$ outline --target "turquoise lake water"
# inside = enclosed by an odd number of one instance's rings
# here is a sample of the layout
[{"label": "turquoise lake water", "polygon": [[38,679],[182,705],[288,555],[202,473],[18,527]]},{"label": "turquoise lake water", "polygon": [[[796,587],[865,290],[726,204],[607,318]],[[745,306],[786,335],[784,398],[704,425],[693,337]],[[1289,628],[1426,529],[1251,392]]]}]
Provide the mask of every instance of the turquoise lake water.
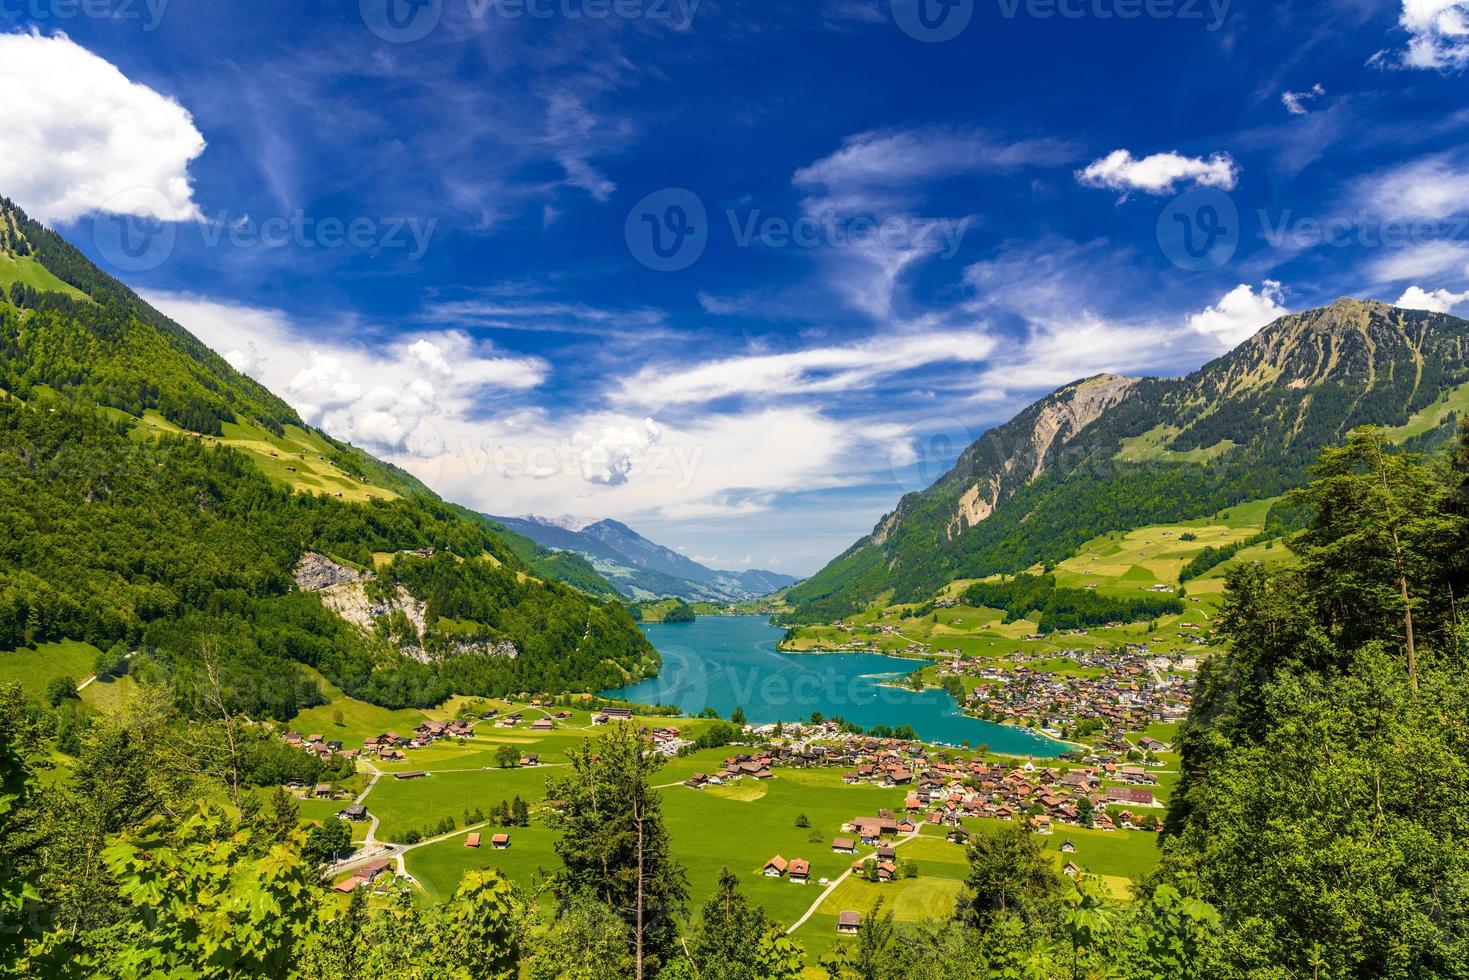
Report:
[{"label": "turquoise lake water", "polygon": [[910,725],[925,741],[974,746],[986,744],[995,752],[1053,758],[1067,750],[1061,743],[1015,727],[993,724],[961,715],[954,700],[941,689],[920,692],[881,686],[882,682],[911,673],[923,662],[868,654],[795,655],[780,652],[776,646],[784,632],[761,617],[710,617],[692,623],[647,625],[643,629],[662,656],[664,667],[659,677],[603,694],[639,703],[673,705],[692,715],[712,706],[727,719],[736,707],[742,707],[751,723],[806,721],[815,710],[829,718],[839,716],[864,727]]}]

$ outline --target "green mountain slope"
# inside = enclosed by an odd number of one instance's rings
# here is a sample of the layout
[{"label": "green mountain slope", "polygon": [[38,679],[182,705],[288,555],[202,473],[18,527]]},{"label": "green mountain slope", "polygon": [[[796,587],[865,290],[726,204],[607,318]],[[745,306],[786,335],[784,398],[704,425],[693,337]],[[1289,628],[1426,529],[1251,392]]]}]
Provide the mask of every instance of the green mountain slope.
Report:
[{"label": "green mountain slope", "polygon": [[[58,237],[5,203],[0,205],[0,254],[16,268],[32,269],[0,295],[0,527],[0,652],[63,638],[141,650],[134,668],[173,682],[184,702],[197,696],[212,670],[238,711],[284,718],[321,699],[312,680],[293,665],[308,664],[354,696],[392,707],[429,705],[451,695],[612,686],[654,668],[658,658],[621,606],[548,579],[554,564],[439,499],[410,475],[304,425],[291,408],[93,266]],[[327,556],[347,582],[326,601],[295,580],[298,563],[309,552]],[[581,569],[568,569],[588,591],[612,592]]]},{"label": "green mountain slope", "polygon": [[1194,518],[1248,500],[1271,497],[1301,484],[1317,451],[1363,423],[1394,426],[1400,439],[1427,447],[1448,440],[1469,379],[1469,323],[1456,317],[1345,299],[1325,308],[1282,318],[1234,351],[1182,379],[1091,378],[1060,389],[978,440],[932,488],[908,496],[867,536],[788,596],[794,622],[814,622],[845,616],[880,598],[919,601],[956,578],[981,578],[1059,560],[1099,533]]}]

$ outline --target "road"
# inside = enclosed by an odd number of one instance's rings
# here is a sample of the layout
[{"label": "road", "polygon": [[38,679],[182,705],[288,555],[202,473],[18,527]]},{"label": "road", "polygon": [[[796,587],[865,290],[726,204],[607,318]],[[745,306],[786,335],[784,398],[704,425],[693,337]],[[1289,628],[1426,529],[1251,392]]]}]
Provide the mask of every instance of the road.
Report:
[{"label": "road", "polygon": [[[787,935],[792,935],[805,924],[832,893],[844,882],[856,872],[855,864],[828,885],[798,921],[787,930]],[[895,842],[893,846],[895,850],[907,843],[922,836],[918,831]],[[861,864],[866,864],[874,860],[876,856],[872,855],[862,861]]]}]

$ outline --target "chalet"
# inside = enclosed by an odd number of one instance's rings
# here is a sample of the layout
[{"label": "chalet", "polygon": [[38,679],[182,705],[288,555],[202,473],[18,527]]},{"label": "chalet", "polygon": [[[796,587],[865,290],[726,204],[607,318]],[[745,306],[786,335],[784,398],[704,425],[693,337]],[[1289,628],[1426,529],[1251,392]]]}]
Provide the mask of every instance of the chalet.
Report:
[{"label": "chalet", "polygon": [[966,845],[969,840],[969,832],[963,828],[955,828],[952,829],[948,835],[948,840],[959,845]]},{"label": "chalet", "polygon": [[1167,744],[1153,738],[1146,736],[1138,740],[1138,746],[1145,751],[1152,752],[1166,751],[1169,747]]},{"label": "chalet", "polygon": [[841,853],[855,855],[857,851],[857,846],[854,840],[846,838],[835,838],[832,843],[831,849],[833,853]]},{"label": "chalet", "polygon": [[546,732],[555,730],[556,726],[554,720],[548,717],[542,717],[532,724],[532,731],[539,732]]},{"label": "chalet", "polygon": [[314,787],[313,795],[318,798],[330,798],[332,794],[332,787],[328,784],[319,784]]},{"label": "chalet", "polygon": [[877,859],[881,862],[893,862],[896,858],[895,848],[889,845],[885,845],[878,848],[877,853]]},{"label": "chalet", "polygon": [[481,835],[478,833],[471,833],[466,837],[465,846],[467,848],[478,849],[481,845]]},{"label": "chalet", "polygon": [[1061,844],[1060,849],[1061,853],[1071,854],[1076,853],[1077,848],[1074,842],[1068,839]]},{"label": "chalet", "polygon": [[519,760],[520,767],[536,767],[540,765],[539,754],[528,753]]},{"label": "chalet", "polygon": [[408,771],[393,774],[396,780],[404,781],[418,779],[427,777],[428,773],[424,771]]},{"label": "chalet", "polygon": [[788,862],[780,856],[776,855],[765,864],[763,870],[764,876],[772,878],[779,878],[785,875],[789,867]]},{"label": "chalet", "polygon": [[1114,787],[1107,790],[1107,802],[1112,803],[1119,803],[1140,806],[1154,806],[1155,802],[1152,790],[1129,787]]},{"label": "chalet", "polygon": [[1077,878],[1083,873],[1081,868],[1073,862],[1067,862],[1063,869],[1063,873],[1067,876],[1073,878]]},{"label": "chalet", "polygon": [[861,912],[849,911],[841,911],[838,916],[837,933],[845,935],[854,935],[860,931],[861,923]]},{"label": "chalet", "polygon": [[394,862],[390,859],[379,859],[361,867],[355,873],[358,878],[366,882],[372,882],[392,867]]},{"label": "chalet", "polygon": [[791,861],[789,865],[789,880],[794,883],[801,884],[805,884],[809,881],[810,873],[810,866],[808,861],[796,859]]},{"label": "chalet", "polygon": [[891,882],[896,876],[897,871],[894,864],[886,862],[880,862],[877,866],[877,875],[880,882]]},{"label": "chalet", "polygon": [[491,845],[493,849],[502,850],[510,848],[510,838],[508,834],[500,833],[492,836],[491,841]]},{"label": "chalet", "polygon": [[353,875],[334,885],[333,890],[339,893],[348,894],[354,891],[364,883],[364,879]]},{"label": "chalet", "polygon": [[368,812],[366,806],[362,804],[355,803],[342,810],[338,815],[339,818],[355,822],[360,822],[368,819]]},{"label": "chalet", "polygon": [[630,721],[633,716],[631,709],[621,708],[607,708],[593,718],[594,725],[603,726],[615,721]]}]

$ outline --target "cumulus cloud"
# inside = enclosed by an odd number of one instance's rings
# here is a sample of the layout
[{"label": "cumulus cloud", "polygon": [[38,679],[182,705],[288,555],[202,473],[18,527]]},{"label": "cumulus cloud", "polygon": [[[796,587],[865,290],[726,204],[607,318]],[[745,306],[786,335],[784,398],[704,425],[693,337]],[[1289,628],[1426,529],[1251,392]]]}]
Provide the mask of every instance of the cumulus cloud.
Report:
[{"label": "cumulus cloud", "polygon": [[636,465],[662,438],[662,430],[652,418],[646,418],[640,426],[606,426],[594,434],[577,433],[573,441],[578,448],[582,477],[587,483],[616,486],[627,483]]},{"label": "cumulus cloud", "polygon": [[1228,153],[1215,153],[1206,159],[1185,156],[1176,152],[1160,153],[1137,159],[1129,150],[1119,149],[1095,161],[1076,173],[1077,180],[1084,186],[1116,190],[1125,193],[1140,192],[1152,195],[1173,194],[1181,185],[1232,190],[1237,184],[1240,168]]},{"label": "cumulus cloud", "polygon": [[1469,67],[1469,0],[1403,0],[1398,25],[1410,35],[1407,50],[1399,52],[1381,52],[1372,60],[1378,64],[1420,69],[1453,70]]},{"label": "cumulus cloud", "polygon": [[1326,95],[1326,91],[1323,85],[1317,83],[1308,90],[1301,92],[1286,91],[1282,95],[1282,103],[1288,112],[1293,115],[1305,115],[1309,113],[1308,103],[1312,102]]},{"label": "cumulus cloud", "polygon": [[1424,310],[1440,313],[1451,313],[1459,306],[1469,302],[1469,292],[1456,293],[1446,289],[1427,291],[1415,285],[1408,288],[1396,302],[1396,306],[1407,309]]},{"label": "cumulus cloud", "polygon": [[1232,349],[1251,337],[1262,328],[1289,312],[1283,304],[1284,292],[1281,282],[1266,279],[1257,292],[1250,284],[1241,284],[1228,293],[1217,303],[1188,318],[1188,326],[1193,331],[1213,339],[1226,349]]},{"label": "cumulus cloud", "polygon": [[63,36],[47,37],[36,34],[0,34],[0,91],[5,92],[5,114],[0,129],[0,187],[40,222],[64,223],[93,212],[130,213],[145,211],[159,220],[180,221],[199,218],[187,167],[206,147],[188,112],[176,101],[126,78],[116,67]]},{"label": "cumulus cloud", "polygon": [[296,325],[280,312],[220,302],[189,294],[143,292],[144,299],[186,327],[209,346],[223,350],[230,363],[278,393],[308,422],[336,436],[384,453],[429,457],[439,454],[455,423],[471,414],[482,396],[530,390],[545,381],[550,369],[541,359],[510,356],[457,331],[444,330],[411,335],[380,345],[331,342]]}]

